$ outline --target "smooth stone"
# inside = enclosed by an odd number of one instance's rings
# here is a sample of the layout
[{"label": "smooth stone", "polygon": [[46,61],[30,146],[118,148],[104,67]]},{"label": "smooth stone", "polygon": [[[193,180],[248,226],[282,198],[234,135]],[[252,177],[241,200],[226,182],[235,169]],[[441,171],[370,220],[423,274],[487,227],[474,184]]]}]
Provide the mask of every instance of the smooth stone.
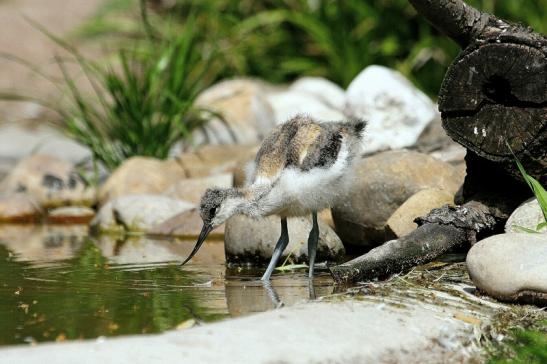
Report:
[{"label": "smooth stone", "polygon": [[158,194],[163,192],[170,186],[182,179],[186,178],[186,173],[183,167],[175,159],[162,160],[146,157],[132,157],[123,162],[110,176],[102,186],[99,191],[99,200],[102,205],[113,199],[123,196],[135,194]]},{"label": "smooth stone", "polygon": [[96,231],[115,232],[127,231],[144,232],[178,214],[193,209],[195,205],[185,201],[173,199],[162,195],[144,195],[131,195],[119,197],[110,201],[101,207],[99,211],[91,223],[92,229]]},{"label": "smooth stone", "polygon": [[70,205],[74,205],[91,206],[95,201],[95,189],[88,186],[87,185],[71,163],[55,157],[46,155],[35,154],[22,159],[0,183],[0,193],[9,194],[23,192],[31,196],[38,201],[41,206],[46,208]]},{"label": "smooth stone", "polygon": [[46,222],[54,224],[86,224],[90,222],[93,218],[95,216],[95,212],[92,208],[79,206],[69,206],[65,207],[61,207],[53,209],[48,212],[47,218]]},{"label": "smooth stone", "polygon": [[185,152],[177,156],[176,159],[184,169],[187,177],[192,178],[204,177],[212,175],[216,175],[226,173],[233,173],[239,164],[241,160],[248,160],[254,157],[258,149],[257,145],[246,146],[234,145],[209,145],[200,147],[197,151],[191,152]]},{"label": "smooth stone", "polygon": [[442,126],[442,120],[439,114],[437,118],[436,118],[427,125],[420,135],[414,146],[417,150],[421,152],[428,153],[432,151],[449,145],[456,144],[446,133],[446,132]]},{"label": "smooth stone", "polygon": [[[180,213],[153,227],[147,232],[151,235],[160,236],[173,236],[185,238],[194,238],[199,236],[203,225],[203,221],[200,216],[198,208]],[[209,235],[209,239],[218,239],[224,237],[225,225],[223,224],[212,231]]]},{"label": "smooth stone", "polygon": [[461,171],[448,164],[438,160],[428,155],[411,151],[400,150],[383,152],[369,157],[363,158],[356,163],[353,181],[348,194],[332,208],[333,219],[335,224],[337,233],[345,244],[354,246],[360,250],[366,250],[374,247],[390,239],[385,230],[387,219],[410,197],[421,190],[431,188],[438,188],[454,195],[463,183],[464,175]]},{"label": "smooth stone", "polygon": [[[537,225],[546,221],[538,201],[535,197],[533,197],[522,204],[511,214],[505,225],[505,232],[509,233],[512,232],[516,233],[524,231],[519,226],[527,229],[536,230]],[[543,234],[547,234],[547,227],[544,227],[538,231]]]},{"label": "smooth stone", "polygon": [[264,89],[261,82],[248,79],[233,79],[219,82],[201,93],[196,100],[196,106],[211,110],[222,115],[223,121],[215,117],[209,121],[202,127],[192,133],[193,145],[209,144],[211,145],[228,144],[250,145],[259,143],[264,137],[275,125],[272,108],[264,96]]},{"label": "smooth stone", "polygon": [[43,126],[32,128],[23,127],[16,124],[5,124],[0,126],[0,158],[5,160],[10,159],[14,161],[21,159],[33,154],[43,154],[52,156],[73,163],[77,163],[92,157],[89,149],[74,141],[51,127]]},{"label": "smooth stone", "polygon": [[232,187],[233,178],[232,174],[226,173],[207,177],[185,179],[178,182],[169,187],[163,194],[168,197],[187,201],[195,204],[199,204],[202,196],[207,189],[215,187],[222,188],[227,188]]},{"label": "smooth stone", "polygon": [[456,143],[445,146],[442,148],[429,153],[433,157],[440,160],[451,164],[455,166],[461,166],[465,167],[465,157],[467,152],[466,148]]},{"label": "smooth stone", "polygon": [[42,211],[37,201],[29,195],[22,193],[17,193],[12,195],[0,195],[0,223],[18,223],[35,222],[39,220],[42,214]]},{"label": "smooth stone", "polygon": [[40,344],[35,347],[19,346],[1,349],[0,354],[6,363],[41,364],[45,358],[56,363],[89,363],[150,364],[182,361],[195,364],[208,363],[222,364],[227,363],[252,364],[283,363],[299,364],[316,363],[465,363],[477,351],[463,346],[463,342],[474,342],[476,329],[455,317],[454,311],[443,309],[431,309],[418,304],[407,308],[383,303],[349,300],[339,302],[317,302],[293,306],[182,330],[175,330],[156,335],[138,335],[114,338],[105,337],[98,340],[83,340],[61,343]]},{"label": "smooth stone", "polygon": [[440,117],[436,105],[422,92],[412,85],[403,75],[398,72],[382,66],[373,65],[366,68],[351,82],[346,92],[346,107],[344,113],[351,117],[368,120],[367,132],[363,145],[364,153],[371,153],[382,150],[403,148],[414,145],[428,124]]},{"label": "smooth stone", "polygon": [[321,101],[316,95],[306,92],[289,89],[285,91],[272,92],[267,95],[267,99],[272,106],[275,114],[275,120],[278,125],[287,121],[297,115],[306,115],[311,117],[318,121],[338,121],[346,119],[342,112],[331,107]]},{"label": "smooth stone", "polygon": [[[225,241],[226,257],[228,262],[269,262],[281,231],[280,220],[279,216],[269,216],[256,220],[243,215],[232,216],[226,223],[225,232]],[[291,252],[295,262],[307,262],[308,249],[307,244],[308,236],[312,226],[311,217],[295,217],[288,219],[289,243],[283,254],[282,260]],[[334,261],[339,260],[345,253],[344,247],[341,241],[331,228],[321,220],[318,220],[320,233],[317,254],[317,261],[325,260]]]},{"label": "smooth stone", "polygon": [[514,301],[547,305],[547,238],[544,234],[522,233],[506,233],[489,237],[478,242],[469,251],[466,261],[469,274],[474,284],[482,291],[495,298],[505,301]]},{"label": "smooth stone", "polygon": [[413,220],[427,214],[434,208],[438,208],[447,204],[454,204],[454,194],[446,191],[435,188],[429,188],[417,192],[406,200],[390,217],[387,221],[386,225],[387,235],[392,234],[392,238],[399,238],[415,230],[418,226]]},{"label": "smooth stone", "polygon": [[321,77],[302,77],[292,83],[288,89],[305,93],[312,95],[326,105],[333,109],[343,111],[345,104],[345,91],[338,85],[331,81]]}]

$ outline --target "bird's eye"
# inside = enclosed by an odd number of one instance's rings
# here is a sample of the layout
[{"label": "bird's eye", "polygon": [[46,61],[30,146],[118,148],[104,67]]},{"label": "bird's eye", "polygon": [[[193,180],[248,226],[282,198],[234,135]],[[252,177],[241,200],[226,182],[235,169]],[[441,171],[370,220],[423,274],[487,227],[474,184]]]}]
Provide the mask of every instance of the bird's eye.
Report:
[{"label": "bird's eye", "polygon": [[209,212],[210,212],[210,216],[214,216],[216,212],[217,208],[216,207],[212,207],[214,208],[211,208]]}]

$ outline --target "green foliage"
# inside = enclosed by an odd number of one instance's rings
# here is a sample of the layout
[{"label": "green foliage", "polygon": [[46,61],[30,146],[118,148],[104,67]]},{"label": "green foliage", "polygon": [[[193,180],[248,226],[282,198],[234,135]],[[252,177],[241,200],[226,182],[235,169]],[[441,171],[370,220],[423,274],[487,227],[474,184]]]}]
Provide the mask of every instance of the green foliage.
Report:
[{"label": "green foliage", "polygon": [[[344,1],[322,0],[270,0],[264,1],[242,0],[178,0],[170,13],[177,13],[183,22],[192,10],[197,14],[197,27],[202,30],[202,41],[221,45],[226,66],[223,76],[244,75],[256,76],[272,82],[285,82],[304,75],[323,76],[336,82],[344,87],[365,67],[371,64],[381,64],[397,69],[410,78],[421,88],[431,95],[436,94],[449,64],[457,54],[459,48],[452,41],[441,35],[416,13],[407,0],[354,0]],[[528,1],[525,7],[513,2],[486,0],[472,0],[470,4],[510,20],[523,22],[532,26],[538,31],[547,31],[547,27],[541,15],[547,4],[547,0]]]},{"label": "green foliage", "polygon": [[115,56],[115,61],[105,65],[87,59],[75,48],[37,24],[35,26],[69,53],[85,75],[94,93],[90,95],[81,91],[81,84],[67,71],[67,59],[56,58],[68,90],[65,103],[53,104],[19,95],[0,95],[3,99],[20,100],[29,99],[40,102],[58,112],[69,135],[79,142],[89,147],[96,159],[101,161],[108,169],[114,169],[127,158],[138,155],[160,158],[166,158],[171,147],[180,140],[188,136],[191,130],[202,123],[207,111],[196,108],[194,102],[199,92],[215,78],[210,66],[215,53],[210,49],[205,49],[196,43],[193,18],[188,18],[181,32],[175,37],[168,39],[153,39],[134,42],[129,49],[120,49]]},{"label": "green foliage", "polygon": [[547,362],[547,321],[543,321],[544,329],[542,330],[530,330],[516,329],[512,331],[512,337],[509,338],[506,346],[503,351],[491,359],[488,363],[493,364],[538,364]]},{"label": "green foliage", "polygon": [[537,225],[536,230],[538,231],[543,228],[547,226],[547,192],[543,186],[534,178],[527,173],[522,165],[520,161],[512,151],[508,143],[507,144],[508,148],[510,149],[514,157],[519,170],[524,180],[528,185],[533,192],[539,204],[543,214],[545,221]]}]

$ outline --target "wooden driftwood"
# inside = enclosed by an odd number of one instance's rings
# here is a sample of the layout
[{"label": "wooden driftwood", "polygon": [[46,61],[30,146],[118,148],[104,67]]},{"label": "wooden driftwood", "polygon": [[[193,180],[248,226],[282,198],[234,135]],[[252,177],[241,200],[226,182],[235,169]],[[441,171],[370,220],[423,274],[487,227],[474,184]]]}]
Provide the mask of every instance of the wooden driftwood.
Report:
[{"label": "wooden driftwood", "polygon": [[439,105],[444,129],[454,140],[467,148],[467,174],[463,188],[464,205],[457,207],[445,207],[433,210],[429,215],[417,221],[420,225],[416,230],[401,238],[390,241],[351,261],[330,269],[337,282],[351,282],[371,279],[402,271],[415,265],[425,263],[459,245],[472,244],[481,238],[499,231],[514,208],[530,194],[515,164],[511,149],[523,163],[528,173],[546,185],[547,178],[547,38],[519,25],[514,25],[471,7],[460,0],[408,0],[428,21],[459,44],[464,49],[448,69],[439,94]]}]

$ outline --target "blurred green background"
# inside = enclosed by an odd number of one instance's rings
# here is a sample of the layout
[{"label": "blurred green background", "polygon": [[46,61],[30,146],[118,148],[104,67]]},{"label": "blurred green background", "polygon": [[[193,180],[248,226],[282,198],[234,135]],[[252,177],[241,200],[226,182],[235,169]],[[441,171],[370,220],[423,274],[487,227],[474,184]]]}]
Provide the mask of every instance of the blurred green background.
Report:
[{"label": "blurred green background", "polygon": [[[178,26],[195,16],[195,31],[202,52],[218,51],[218,55],[222,60],[210,70],[215,79],[243,75],[254,76],[276,83],[290,81],[303,75],[324,76],[345,88],[365,66],[379,64],[398,69],[429,95],[436,95],[447,67],[458,51],[456,44],[434,30],[413,8],[407,0],[348,0],[344,1],[316,0],[153,0],[147,2],[151,9],[149,19],[151,26],[164,37],[177,36]],[[144,28],[121,15],[140,4],[138,0],[109,0],[93,20],[81,29],[79,34],[88,38],[115,34],[133,38]],[[526,24],[543,33],[547,31],[545,12],[547,0],[508,1],[504,0],[467,0],[469,4],[510,21]]]}]

